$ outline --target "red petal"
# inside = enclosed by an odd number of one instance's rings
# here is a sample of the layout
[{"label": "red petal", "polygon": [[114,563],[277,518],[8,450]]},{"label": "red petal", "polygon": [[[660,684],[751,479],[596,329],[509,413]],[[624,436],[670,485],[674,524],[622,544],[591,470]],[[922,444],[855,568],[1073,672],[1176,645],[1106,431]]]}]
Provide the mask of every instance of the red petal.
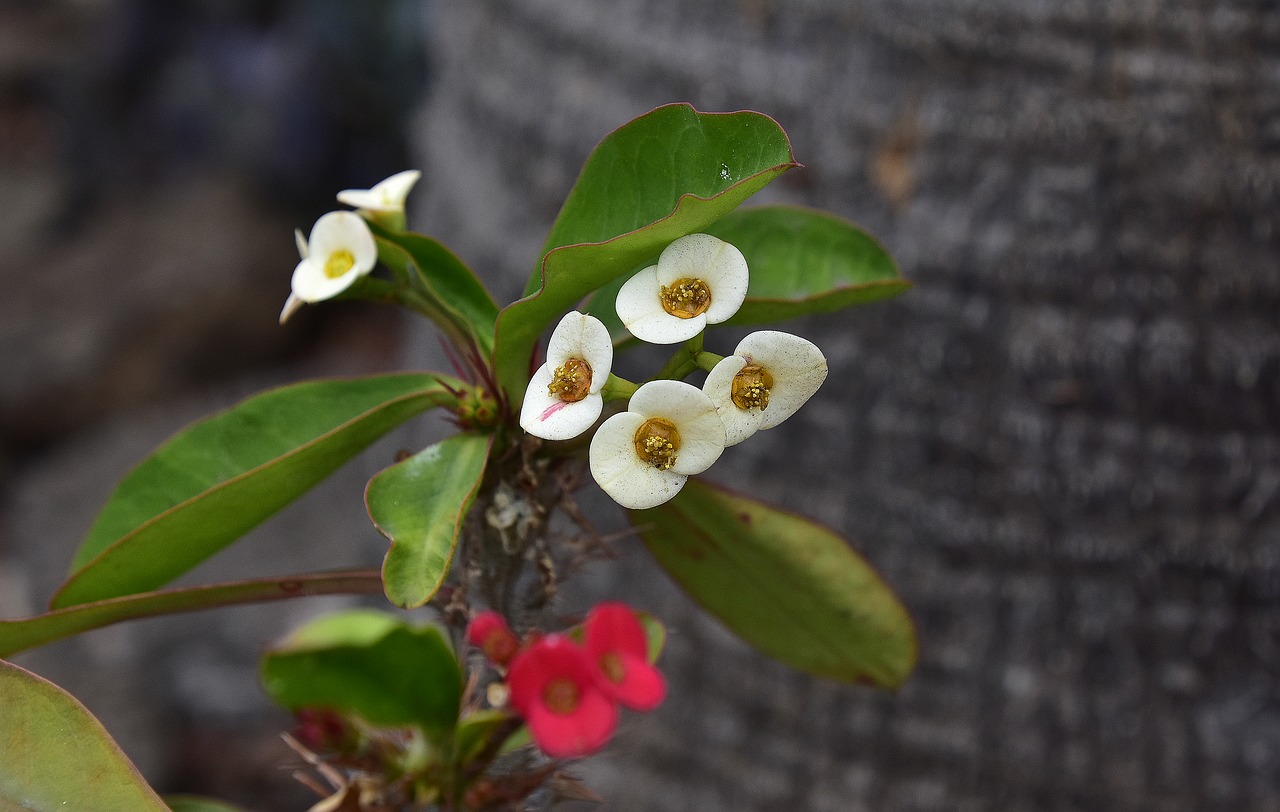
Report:
[{"label": "red petal", "polygon": [[608,652],[615,652],[626,657],[636,657],[647,661],[647,640],[644,628],[630,607],[621,603],[612,602],[597,605],[590,613],[585,622],[585,646],[593,661]]},{"label": "red petal", "polygon": [[517,655],[511,664],[508,677],[512,705],[527,719],[535,706],[542,704],[542,694],[548,683],[555,678],[569,678],[585,693],[590,693],[594,685],[594,677],[585,651],[569,639],[560,635],[552,634],[532,643]]},{"label": "red petal", "polygon": [[507,665],[519,650],[519,640],[501,615],[492,611],[484,611],[474,617],[468,627],[466,636],[469,643],[481,649],[490,661],[500,665]]},{"label": "red petal", "polygon": [[643,712],[652,710],[662,703],[666,692],[665,679],[661,672],[644,659],[627,656],[622,656],[624,675],[621,683],[614,683],[600,673],[598,682],[602,691],[630,709]]},{"label": "red petal", "polygon": [[555,758],[572,758],[587,755],[599,750],[607,743],[616,727],[618,716],[617,706],[598,690],[588,689],[582,694],[579,705],[572,713],[561,715],[553,712],[540,702],[534,703],[525,717],[535,743],[548,755]]}]

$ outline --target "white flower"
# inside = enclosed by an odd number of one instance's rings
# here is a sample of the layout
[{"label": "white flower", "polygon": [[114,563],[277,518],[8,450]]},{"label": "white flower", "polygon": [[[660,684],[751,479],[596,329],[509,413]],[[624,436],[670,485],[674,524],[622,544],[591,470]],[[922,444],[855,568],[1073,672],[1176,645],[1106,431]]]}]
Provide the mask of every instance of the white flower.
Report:
[{"label": "white flower", "polygon": [[737,444],[757,431],[774,427],[795,413],[819,388],[827,376],[827,361],[817,346],[801,337],[777,331],[758,331],[748,335],[738,345],[734,354],[721,360],[707,376],[703,390],[717,407],[725,428],[727,445]]},{"label": "white flower", "polygon": [[617,315],[630,332],[643,341],[658,344],[672,344],[688,340],[702,332],[706,325],[723,322],[735,314],[745,298],[748,285],[748,270],[745,258],[735,246],[706,234],[691,234],[675,240],[661,254],[657,264],[640,271],[622,286],[616,300]]},{"label": "white flower", "polygon": [[373,212],[403,213],[407,196],[422,174],[417,170],[406,170],[393,175],[378,183],[368,190],[360,189],[343,190],[337,194],[338,201],[361,210]]},{"label": "white flower", "polygon": [[[291,291],[283,307],[279,317],[279,322],[282,326],[304,303],[296,294]],[[294,228],[295,244],[301,260],[305,260],[309,254],[307,240],[300,229]]]},{"label": "white flower", "polygon": [[[359,278],[369,273],[377,262],[377,250],[375,240],[364,220],[352,212],[338,211],[323,215],[312,229],[305,254],[296,267],[291,280],[292,293],[290,298],[311,303],[331,298],[345,290]],[[290,311],[286,302],[286,312],[281,314],[285,319]]]},{"label": "white flower", "polygon": [[600,416],[604,404],[600,392],[610,374],[614,348],[608,330],[596,317],[571,311],[564,316],[555,329],[548,343],[546,363],[533,375],[525,395],[519,424],[529,433],[544,439],[561,440],[572,438],[587,430]]},{"label": "white flower", "polygon": [[666,502],[677,494],[689,476],[706,470],[719,458],[724,448],[724,429],[714,405],[700,389],[686,383],[669,380],[657,380],[642,385],[631,398],[628,411],[610,417],[596,431],[589,450],[590,471],[600,487],[619,504],[630,509],[650,508]]}]

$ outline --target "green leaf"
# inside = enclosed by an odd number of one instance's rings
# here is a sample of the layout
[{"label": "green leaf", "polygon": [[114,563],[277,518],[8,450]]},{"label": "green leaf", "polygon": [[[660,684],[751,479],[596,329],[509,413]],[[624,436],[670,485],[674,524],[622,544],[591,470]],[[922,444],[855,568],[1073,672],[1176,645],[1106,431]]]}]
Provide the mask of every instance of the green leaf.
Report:
[{"label": "green leaf", "polygon": [[810,521],[692,479],[673,500],[650,510],[629,512],[654,558],[695,600],[758,650],[802,671],[843,682],[867,682],[883,687],[898,687],[913,669],[918,655],[914,626],[905,608],[876,572],[835,533]]},{"label": "green leaf", "polygon": [[460,331],[474,338],[482,352],[488,353],[492,349],[494,325],[498,314],[498,309],[490,294],[474,273],[459,258],[440,242],[430,237],[412,232],[391,231],[371,222],[370,227],[379,239],[391,244],[412,262],[418,273],[418,277],[434,302]]},{"label": "green leaf", "polygon": [[[491,709],[474,711],[461,720],[455,732],[454,749],[455,764],[465,765],[480,755],[491,740],[502,728],[510,726],[513,719],[511,712]],[[517,728],[513,727],[509,732],[514,734]]]},{"label": "green leaf", "polygon": [[375,571],[346,571],[268,578],[143,593],[72,606],[24,619],[0,621],[0,657],[80,633],[126,620],[249,603],[264,602],[327,594],[378,594],[383,590],[380,575]]},{"label": "green leaf", "polygon": [[163,798],[173,812],[241,812],[240,807],[235,807],[220,801],[201,797],[185,795],[170,795]]},{"label": "green leaf", "polygon": [[656,664],[665,646],[667,633],[665,626],[648,612],[638,610],[637,615],[645,630],[647,649],[647,658],[651,664]]},{"label": "green leaf", "polygon": [[830,214],[796,207],[771,206],[731,212],[705,231],[737,246],[747,260],[751,276],[746,301],[728,324],[754,324],[778,321],[804,315],[830,312],[849,306],[873,302],[901,294],[911,287],[911,283],[901,277],[891,256],[870,234],[851,222]]},{"label": "green leaf", "polygon": [[57,608],[151,590],[186,572],[238,538],[302,494],[387,431],[424,410],[453,401],[441,376],[414,373],[300,383],[254,396],[175,435],[125,477],[95,521],[74,560],[71,575],[51,603]]},{"label": "green leaf", "polygon": [[427,448],[418,454],[379,473],[369,482],[365,496],[368,512],[378,530],[392,542],[382,568],[386,595],[393,604],[407,609],[421,606],[434,596],[448,573],[462,523],[475,497],[483,477],[492,435],[459,434]]},{"label": "green leaf", "polygon": [[277,702],[290,709],[321,707],[356,716],[378,726],[416,726],[436,737],[451,732],[459,717],[463,674],[451,647],[437,627],[413,627],[386,613],[369,610],[354,610],[321,617],[301,628],[262,658],[261,673],[265,689]]},{"label": "green leaf", "polygon": [[78,700],[55,685],[19,667],[0,660],[0,770],[0,810],[27,810],[34,812],[92,812],[96,810],[129,810],[133,812],[169,812],[159,796],[152,790],[103,727]]},{"label": "green leaf", "polygon": [[540,271],[531,278],[524,298],[506,307],[498,316],[495,357],[498,379],[515,407],[522,400],[531,354],[542,331],[592,291],[654,260],[665,245],[686,234],[703,230],[795,164],[785,132],[771,118],[755,112],[703,114],[686,104],[663,106],[634,120],[605,137],[588,158],[545,242]]}]

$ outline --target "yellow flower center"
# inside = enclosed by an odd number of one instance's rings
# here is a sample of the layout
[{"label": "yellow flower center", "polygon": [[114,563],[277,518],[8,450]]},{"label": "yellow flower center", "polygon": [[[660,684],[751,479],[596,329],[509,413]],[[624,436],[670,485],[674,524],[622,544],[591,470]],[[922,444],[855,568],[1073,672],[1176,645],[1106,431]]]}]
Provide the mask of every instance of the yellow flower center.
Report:
[{"label": "yellow flower center", "polygon": [[599,657],[599,665],[601,670],[609,680],[615,684],[619,684],[623,681],[625,674],[625,668],[621,657],[615,652],[607,652]]},{"label": "yellow flower center", "polygon": [[355,264],[355,259],[353,255],[350,251],[344,249],[340,249],[331,253],[327,259],[324,266],[324,272],[325,276],[331,279],[336,279],[347,273]]},{"label": "yellow flower center", "polygon": [[552,380],[548,385],[549,394],[557,397],[564,402],[577,402],[583,400],[589,393],[592,380],[592,370],[590,366],[583,358],[571,358],[554,371]]},{"label": "yellow flower center", "polygon": [[570,679],[561,677],[549,681],[546,685],[543,692],[543,700],[547,707],[556,714],[565,715],[570,713],[576,709],[579,702],[580,694],[578,686]]},{"label": "yellow flower center", "polygon": [[681,442],[679,432],[673,423],[663,418],[650,418],[641,425],[634,437],[634,445],[640,459],[658,469],[663,471],[671,469],[674,465]]},{"label": "yellow flower center", "polygon": [[668,313],[682,319],[692,318],[706,312],[711,302],[711,292],[709,286],[700,278],[682,278],[677,280],[670,286],[661,286],[659,297],[664,310]]},{"label": "yellow flower center", "polygon": [[774,380],[771,374],[763,367],[752,364],[748,364],[734,376],[731,386],[731,399],[737,407],[744,410],[752,408],[765,409],[769,403],[770,391],[774,384]]}]

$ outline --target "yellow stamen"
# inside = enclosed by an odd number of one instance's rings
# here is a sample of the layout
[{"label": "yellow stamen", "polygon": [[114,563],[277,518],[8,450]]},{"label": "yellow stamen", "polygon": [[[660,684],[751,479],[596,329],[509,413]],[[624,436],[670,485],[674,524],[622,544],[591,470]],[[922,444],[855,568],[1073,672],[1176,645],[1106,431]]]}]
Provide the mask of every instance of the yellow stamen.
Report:
[{"label": "yellow stamen", "polygon": [[661,286],[659,298],[664,310],[668,313],[682,319],[689,319],[706,312],[711,302],[711,292],[709,286],[700,278],[682,278],[677,280],[670,286]]},{"label": "yellow stamen", "polygon": [[582,358],[571,358],[554,371],[552,380],[548,385],[549,394],[557,397],[564,402],[577,402],[583,400],[589,393],[592,381],[592,371],[590,365]]},{"label": "yellow stamen", "polygon": [[332,280],[340,277],[347,273],[355,264],[355,260],[352,253],[344,249],[340,249],[330,254],[325,263],[324,268],[324,275]]},{"label": "yellow stamen", "polygon": [[771,374],[763,367],[752,364],[747,364],[734,376],[731,386],[731,399],[738,408],[746,410],[752,408],[765,409],[769,403],[770,391],[774,384],[774,380]]},{"label": "yellow stamen", "polygon": [[561,677],[551,680],[546,685],[543,692],[543,701],[552,712],[562,715],[569,714],[577,708],[580,698],[580,694],[577,684],[570,679]]},{"label": "yellow stamen", "polygon": [[638,456],[645,462],[660,470],[670,470],[674,465],[681,442],[679,432],[674,424],[663,418],[650,418],[641,425],[634,436],[634,443]]}]

